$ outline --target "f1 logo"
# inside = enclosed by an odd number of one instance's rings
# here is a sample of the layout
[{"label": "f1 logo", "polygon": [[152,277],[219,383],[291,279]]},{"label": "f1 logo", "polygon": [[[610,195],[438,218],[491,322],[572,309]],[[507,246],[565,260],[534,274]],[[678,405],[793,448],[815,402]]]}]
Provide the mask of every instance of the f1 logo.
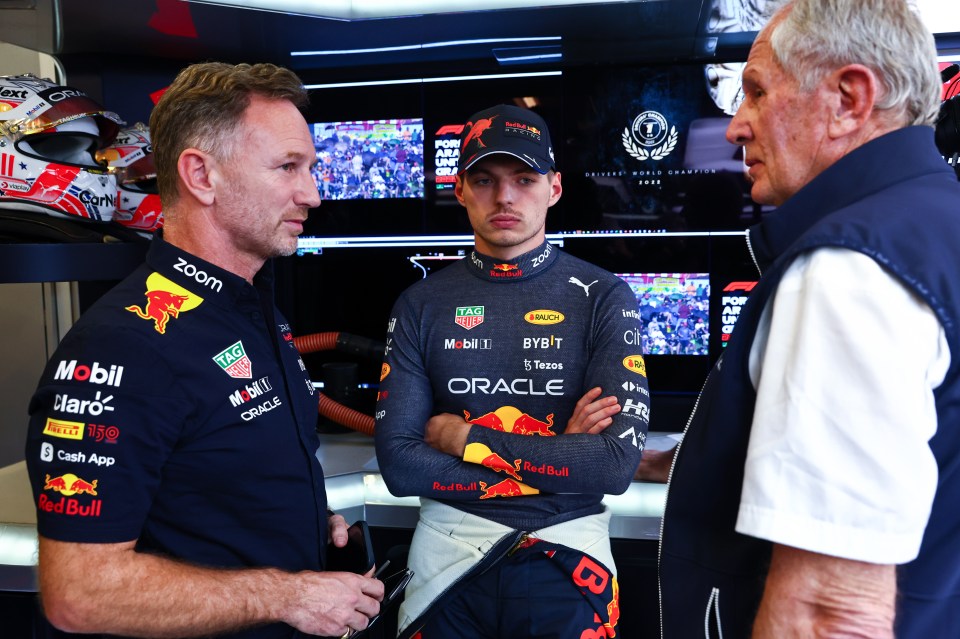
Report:
[{"label": "f1 logo", "polygon": [[463,123],[456,125],[445,125],[438,129],[435,134],[436,136],[449,135],[461,135],[464,127]]},{"label": "f1 logo", "polygon": [[756,286],[757,282],[755,281],[736,281],[728,284],[723,290],[724,292],[737,291],[742,291],[749,292]]}]

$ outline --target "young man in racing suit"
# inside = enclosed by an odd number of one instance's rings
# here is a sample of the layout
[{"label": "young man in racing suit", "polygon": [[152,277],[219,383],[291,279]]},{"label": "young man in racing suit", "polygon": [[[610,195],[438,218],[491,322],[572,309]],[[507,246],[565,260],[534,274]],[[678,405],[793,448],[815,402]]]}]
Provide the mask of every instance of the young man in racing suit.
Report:
[{"label": "young man in racing suit", "polygon": [[377,413],[376,445],[380,468],[392,494],[421,496],[420,518],[409,555],[415,576],[400,612],[401,637],[503,637],[610,636],[619,618],[618,591],[608,529],[610,513],[601,502],[604,493],[624,493],[640,460],[649,421],[649,397],[644,362],[637,346],[640,327],[635,296],[618,277],[564,253],[545,241],[546,210],[560,199],[562,190],[545,122],[529,110],[501,105],[475,114],[465,126],[455,192],[475,231],[475,249],[469,256],[409,288],[397,301],[390,319]]}]

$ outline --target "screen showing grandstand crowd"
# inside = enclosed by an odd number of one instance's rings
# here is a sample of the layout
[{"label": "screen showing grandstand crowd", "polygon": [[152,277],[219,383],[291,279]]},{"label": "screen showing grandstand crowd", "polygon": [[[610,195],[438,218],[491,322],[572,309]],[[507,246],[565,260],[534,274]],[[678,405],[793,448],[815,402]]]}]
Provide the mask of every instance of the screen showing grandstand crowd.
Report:
[{"label": "screen showing grandstand crowd", "polygon": [[628,283],[637,300],[637,311],[642,327],[639,334],[624,335],[626,342],[641,346],[642,355],[709,355],[710,291],[709,273],[617,273],[619,277]]},{"label": "screen showing grandstand crowd", "polygon": [[318,160],[314,175],[323,200],[330,200],[404,198],[424,198],[423,123],[422,118],[313,123],[311,127]]}]

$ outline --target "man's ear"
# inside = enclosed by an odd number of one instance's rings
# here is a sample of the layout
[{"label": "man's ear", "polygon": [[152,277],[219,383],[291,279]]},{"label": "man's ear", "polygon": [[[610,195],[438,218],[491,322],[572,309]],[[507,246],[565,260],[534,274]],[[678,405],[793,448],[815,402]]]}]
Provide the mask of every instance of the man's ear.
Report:
[{"label": "man's ear", "polygon": [[555,171],[551,177],[550,185],[551,189],[550,197],[548,203],[548,207],[552,207],[560,198],[562,194],[561,173]]},{"label": "man's ear", "polygon": [[829,135],[835,139],[844,137],[857,132],[863,128],[873,114],[879,89],[879,82],[874,72],[865,66],[857,64],[850,64],[839,69],[830,75],[829,90],[834,92],[835,99],[832,103],[833,113],[828,125]]},{"label": "man's ear", "polygon": [[177,165],[178,173],[184,189],[203,205],[211,206],[216,199],[217,165],[215,159],[208,154],[194,148],[188,148],[183,151],[178,159]]},{"label": "man's ear", "polygon": [[463,195],[463,176],[466,174],[459,174],[456,176],[455,187],[454,193],[457,199],[462,206],[465,206]]}]

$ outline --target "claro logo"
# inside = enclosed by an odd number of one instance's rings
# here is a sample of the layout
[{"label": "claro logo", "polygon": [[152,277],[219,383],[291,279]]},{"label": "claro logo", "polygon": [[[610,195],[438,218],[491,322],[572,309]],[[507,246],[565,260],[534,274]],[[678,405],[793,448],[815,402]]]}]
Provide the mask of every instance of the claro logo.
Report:
[{"label": "claro logo", "polygon": [[560,323],[564,321],[565,317],[562,313],[552,310],[540,309],[527,312],[523,315],[526,322],[537,325],[551,325]]}]

